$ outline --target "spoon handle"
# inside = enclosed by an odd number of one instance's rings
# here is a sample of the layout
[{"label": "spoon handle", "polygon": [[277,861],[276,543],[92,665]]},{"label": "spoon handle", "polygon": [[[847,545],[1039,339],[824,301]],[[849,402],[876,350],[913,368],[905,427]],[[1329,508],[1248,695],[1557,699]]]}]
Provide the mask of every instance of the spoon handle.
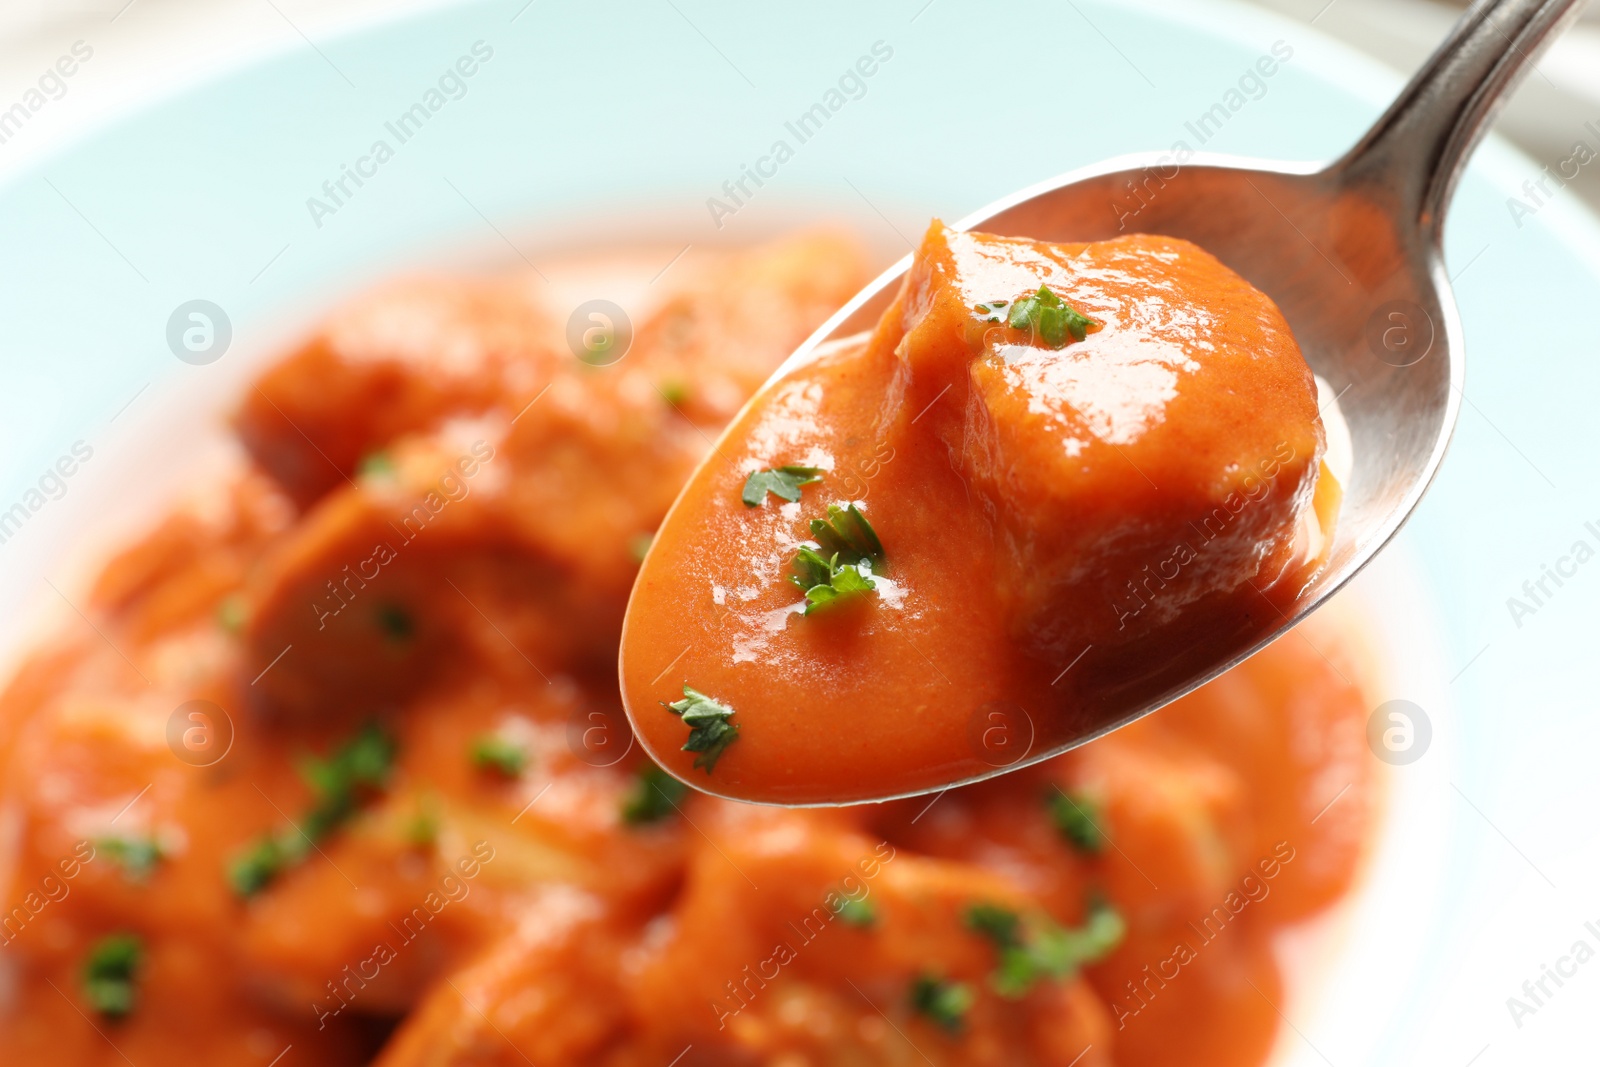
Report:
[{"label": "spoon handle", "polygon": [[1365,187],[1403,216],[1414,219],[1436,244],[1441,239],[1443,218],[1460,171],[1497,109],[1537,55],[1580,6],[1580,0],[1482,0],[1459,20],[1448,39],[1437,49],[1385,113],[1333,169],[1343,182]]}]

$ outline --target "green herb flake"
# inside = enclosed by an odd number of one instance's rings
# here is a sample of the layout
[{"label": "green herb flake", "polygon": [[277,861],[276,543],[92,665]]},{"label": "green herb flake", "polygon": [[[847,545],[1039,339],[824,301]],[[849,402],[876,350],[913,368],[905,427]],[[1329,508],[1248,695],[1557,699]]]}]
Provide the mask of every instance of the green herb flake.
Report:
[{"label": "green herb flake", "polygon": [[226,632],[235,635],[242,632],[247,622],[248,616],[245,600],[242,595],[235,593],[225,597],[219,602],[216,613],[217,624]]},{"label": "green herb flake", "polygon": [[107,1019],[121,1020],[131,1013],[136,1003],[136,979],[144,960],[143,941],[134,934],[120,933],[105,937],[94,945],[85,961],[82,973],[82,986],[85,1000],[94,1011]]},{"label": "green herb flake", "polygon": [[806,602],[804,613],[808,615],[821,608],[865,594],[875,592],[876,586],[871,576],[870,563],[866,561],[856,564],[840,564],[838,552],[826,560],[809,546],[801,546],[792,565],[795,572],[789,576],[789,581],[805,592]]},{"label": "green herb flake", "polygon": [[406,823],[404,833],[406,843],[417,850],[431,850],[437,843],[441,823],[438,799],[430,793],[418,798],[416,809]]},{"label": "green herb flake", "polygon": [[965,921],[968,928],[983,935],[998,945],[1006,946],[1018,944],[1021,921],[1016,912],[1001,906],[985,903],[970,906],[965,915]]},{"label": "green herb flake", "polygon": [[480,736],[473,741],[470,752],[472,763],[477,770],[491,772],[508,779],[516,779],[522,775],[529,762],[526,748],[519,743],[499,735],[487,734]]},{"label": "green herb flake", "polygon": [[1127,928],[1119,913],[1105,901],[1095,901],[1083,927],[1064,928],[1042,913],[1025,918],[1007,908],[987,903],[972,905],[964,915],[967,926],[993,943],[998,953],[998,966],[990,980],[996,992],[1009,999],[1021,998],[1039,979],[1065,980],[1075,976],[1080,968],[1103,959],[1121,943]]},{"label": "green herb flake", "polygon": [[638,827],[656,823],[674,814],[688,791],[688,786],[665,771],[653,762],[648,761],[641,766],[633,783],[623,802],[621,814],[626,825]]},{"label": "green herb flake", "polygon": [[303,861],[316,844],[334,832],[357,811],[361,802],[371,793],[382,791],[388,785],[396,750],[394,739],[383,727],[369,722],[356,736],[326,759],[310,758],[303,760],[298,770],[315,798],[297,827],[292,824],[262,835],[228,865],[228,881],[238,895],[248,897],[258,893],[288,869]]},{"label": "green herb flake", "polygon": [[357,477],[385,477],[392,476],[396,469],[391,457],[386,451],[379,450],[369,453],[360,460],[357,467]]},{"label": "green herb flake", "polygon": [[1102,817],[1095,802],[1083,794],[1057,791],[1049,799],[1049,811],[1051,820],[1059,834],[1077,850],[1088,855],[1097,855],[1103,851],[1107,838],[1102,826]]},{"label": "green herb flake", "polygon": [[272,834],[264,836],[243,853],[231,861],[228,868],[228,882],[238,896],[249,897],[262,891],[291,865],[289,859],[279,847],[278,835]]},{"label": "green herb flake", "polygon": [[876,925],[878,917],[876,906],[867,899],[846,897],[835,907],[835,913],[840,920],[851,926],[864,929],[870,928]]},{"label": "green herb flake", "polygon": [[128,880],[138,883],[146,882],[164,856],[162,847],[154,838],[121,836],[97,839],[94,843],[97,852],[103,853],[120,866]]},{"label": "green herb flake", "polygon": [[728,746],[739,738],[739,726],[728,721],[735,711],[685,684],[683,688],[684,699],[670,703],[662,702],[664,707],[681,718],[690,729],[689,739],[682,747],[683,751],[698,753],[693,765],[704,770],[709,775]]},{"label": "green herb flake", "polygon": [[837,555],[831,559],[825,558],[808,546],[802,546],[792,563],[794,573],[789,576],[789,581],[804,591],[816,586],[826,586],[832,583]]},{"label": "green herb flake", "polygon": [[[1036,292],[1018,300],[1004,314],[1005,324],[1015,330],[1025,330],[1051,347],[1058,349],[1066,345],[1068,340],[1083,341],[1089,331],[1101,324],[1078,311],[1047,287],[1041,286]],[[1001,309],[1006,306],[1002,300],[976,306],[974,310],[982,321],[1000,321]]]},{"label": "green herb flake", "polygon": [[689,401],[690,391],[688,384],[680,379],[672,379],[662,383],[659,388],[660,395],[671,407],[680,408]]},{"label": "green herb flake", "polygon": [[410,640],[415,634],[415,623],[410,613],[397,605],[385,604],[377,608],[376,619],[379,628],[390,641],[397,643],[403,643]]},{"label": "green herb flake", "polygon": [[379,790],[386,786],[393,767],[396,745],[391,735],[377,723],[368,723],[348,742],[327,759],[310,758],[301,762],[300,771],[303,778],[319,799],[317,809],[347,813],[352,810],[358,793],[364,789]]},{"label": "green herb flake", "polygon": [[881,560],[884,554],[882,543],[863,512],[852,502],[845,506],[829,505],[827,519],[812,519],[810,529],[822,552],[830,555],[837,554],[850,563],[858,563],[864,559]]},{"label": "green herb flake", "polygon": [[864,514],[853,502],[843,506],[829,505],[827,519],[811,519],[810,527],[818,546],[802,545],[792,563],[793,571],[788,580],[806,593],[804,613],[808,615],[816,610],[875,591],[876,586],[872,576],[872,563],[883,559],[883,545]]},{"label": "green herb flake", "polygon": [[924,974],[914,979],[910,991],[910,1004],[914,1011],[924,1016],[950,1034],[959,1034],[964,1028],[966,1014],[975,1000],[975,992],[967,983],[946,981]]},{"label": "green herb flake", "polygon": [[1091,906],[1083,926],[1069,929],[1042,922],[1037,932],[1035,954],[1051,977],[1068,977],[1081,967],[1096,963],[1108,956],[1120,945],[1126,934],[1126,924],[1118,911],[1106,901],[1098,900]]},{"label": "green herb flake", "polygon": [[817,468],[792,465],[753,471],[748,475],[742,491],[741,498],[744,504],[751,507],[761,506],[769,492],[789,502],[801,500],[801,487],[821,481],[821,471]]}]

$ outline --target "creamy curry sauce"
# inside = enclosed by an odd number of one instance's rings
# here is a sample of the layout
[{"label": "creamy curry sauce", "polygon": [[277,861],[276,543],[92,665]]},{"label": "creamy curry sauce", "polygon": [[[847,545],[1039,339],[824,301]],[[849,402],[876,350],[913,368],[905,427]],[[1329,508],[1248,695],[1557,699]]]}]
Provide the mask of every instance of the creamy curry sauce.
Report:
[{"label": "creamy curry sauce", "polygon": [[[1348,890],[1373,818],[1375,793],[1348,630],[1323,619],[1153,717],[1057,759],[936,799],[805,810],[745,805],[686,790],[634,745],[621,710],[615,661],[640,554],[715,437],[784,357],[867,279],[851,241],[814,233],[745,251],[685,260],[620,363],[594,368],[575,360],[535,278],[417,279],[346,307],[247,391],[235,419],[241,462],[111,560],[79,602],[91,626],[74,621],[24,662],[0,699],[0,1063],[384,1066],[943,1064],[1258,1064],[1275,1039],[1282,985],[1274,938]],[[865,374],[823,364],[797,383],[795,442],[752,455],[762,463],[804,463],[830,448],[836,463],[798,502],[860,496],[889,553],[876,612],[918,613],[917,598],[938,596],[946,630],[920,629],[924,653],[875,650],[860,689],[819,712],[840,728],[790,723],[809,790],[870,772],[869,741],[886,776],[944,755],[936,730],[895,735],[885,727],[933,677],[984,696],[994,669],[1026,671],[988,628],[1011,573],[982,548],[977,511],[911,506],[913,487],[948,480],[948,449],[877,451],[879,423],[837,402],[884,381],[885,339]],[[745,732],[707,773],[679,750],[687,728],[665,708],[645,738],[678,773],[750,789],[777,771],[752,688],[735,690]],[[839,624],[881,643],[904,625],[816,612],[772,631],[731,623],[726,632],[796,666],[791,685],[813,685],[806,663],[848,661],[848,645],[811,624]],[[661,554],[695,535],[669,529],[644,572],[668,617],[649,622],[651,643],[698,632],[712,603],[704,563],[681,592],[666,587]],[[1283,411],[1262,413],[1262,447],[1280,417],[1297,435],[1271,509],[1303,510],[1315,468],[1316,424],[1289,389]],[[738,671],[692,651],[659,679],[627,677],[653,700],[679,700],[685,678],[732,689]],[[743,454],[709,470],[736,499],[727,514],[796,539],[804,512],[741,503]],[[755,563],[774,586],[788,565],[707,508],[730,572]],[[1049,563],[1062,547],[1039,542],[1037,595],[1005,601],[1018,618],[1079,594]],[[1014,377],[1050,371],[1021,352],[983,382],[1001,406],[1023,396]],[[1280,325],[1244,292],[1227,308],[1287,352]],[[921,426],[948,443],[966,401],[932,406]],[[860,495],[844,488],[839,463],[880,462]],[[1083,308],[1108,334],[1119,318],[1109,298]],[[1177,250],[1207,295],[1218,269]],[[1041,655],[1075,639],[1040,626]],[[991,517],[1021,540],[1026,513]]]},{"label": "creamy curry sauce", "polygon": [[1339,491],[1326,466],[1316,384],[1283,317],[1269,299],[1192,243],[1140,235],[1094,244],[1060,245],[955,231],[932,225],[898,297],[868,340],[838,347],[766,387],[719,442],[670,514],[638,579],[622,641],[623,694],[647,748],[676,774],[725,796],[794,803],[854,801],[930,789],[991,771],[1005,759],[984,742],[990,719],[1011,727],[1018,747],[1046,753],[1106,722],[1101,709],[1155,664],[1215,662],[1233,636],[1275,619],[1320,560]]}]

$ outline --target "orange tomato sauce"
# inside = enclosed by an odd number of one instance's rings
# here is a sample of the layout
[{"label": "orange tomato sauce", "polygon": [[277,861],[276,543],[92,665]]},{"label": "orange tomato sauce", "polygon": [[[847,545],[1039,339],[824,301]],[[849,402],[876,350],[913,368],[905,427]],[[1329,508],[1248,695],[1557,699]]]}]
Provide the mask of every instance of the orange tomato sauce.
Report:
[{"label": "orange tomato sauce", "polygon": [[[677,502],[638,578],[622,643],[623,695],[649,752],[675,773],[721,795],[794,804],[861,800],[938,788],[1053,749],[1109,723],[1117,699],[1149,664],[1214,661],[1219,641],[1278,611],[1270,594],[1292,593],[1324,543],[1315,504],[1324,442],[1313,377],[1272,301],[1204,252],[1183,240],[1138,235],[1092,245],[1057,245],[955,231],[933,224],[899,295],[869,339],[841,346],[770,384],[734,423]],[[812,609],[791,577],[803,545],[819,546],[817,521],[841,508],[859,510],[883,546],[869,563],[874,589]],[[709,770],[700,754],[683,752],[686,725],[660,706],[681,698],[687,685],[732,709],[738,732]],[[1081,311],[1080,338],[1021,325],[1005,312],[1046,285]],[[792,500],[741,495],[751,473],[795,465],[815,473]],[[1010,727],[1017,752],[1003,756],[984,743],[992,720]]]},{"label": "orange tomato sauce", "polygon": [[[1349,631],[1318,617],[1313,642],[1292,636],[1159,714],[1064,756],[936,799],[806,810],[751,806],[672,788],[628,732],[615,661],[640,549],[723,427],[788,353],[867,279],[862,255],[848,239],[811,233],[745,251],[685,257],[617,364],[585,366],[564,345],[565,308],[550,308],[535,278],[419,279],[352,304],[258,379],[236,413],[239,462],[105,565],[67,624],[18,668],[0,701],[0,1063],[126,1064],[622,1067],[873,1064],[1026,1065],[1259,1064],[1275,1037],[1282,986],[1273,937],[1348,890],[1374,817],[1375,792]],[[1087,960],[1000,992],[1001,945],[972,925],[978,905],[1067,932],[1113,910],[1121,927]],[[897,450],[866,499],[873,509],[899,471],[933,469],[934,458]],[[137,946],[118,968],[105,949],[117,937]],[[884,539],[911,545],[912,529],[883,522]],[[975,653],[1001,656],[990,637],[972,632]],[[944,560],[970,578],[981,559]],[[740,769],[737,745],[714,773]],[[956,656],[940,667],[977,678]]]}]

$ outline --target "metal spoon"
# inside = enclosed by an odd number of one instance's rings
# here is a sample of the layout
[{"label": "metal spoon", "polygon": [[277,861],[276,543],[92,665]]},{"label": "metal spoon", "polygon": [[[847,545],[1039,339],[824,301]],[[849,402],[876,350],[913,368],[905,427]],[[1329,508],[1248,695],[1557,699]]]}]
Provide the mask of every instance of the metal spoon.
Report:
[{"label": "metal spoon", "polygon": [[[1273,298],[1284,312],[1312,369],[1337,393],[1354,455],[1327,565],[1289,608],[1232,641],[1208,664],[1174,663],[1098,709],[1081,733],[1067,743],[1006,763],[1005,771],[1048,757],[1146,715],[1229,669],[1283,634],[1348,582],[1390,539],[1410,515],[1438,469],[1458,415],[1463,377],[1463,336],[1442,255],[1443,219],[1460,172],[1496,109],[1537,52],[1577,10],[1577,0],[1498,0],[1473,7],[1375,125],[1347,154],[1329,165],[1282,163],[1201,153],[1178,165],[1169,155],[1126,156],[1060,176],[989,205],[956,225],[1059,242],[1097,240],[1132,231],[1184,237],[1212,253]],[[823,326],[778,370],[775,379],[811,360],[820,347],[845,340],[873,326],[911,265],[909,256],[884,273]]]}]

